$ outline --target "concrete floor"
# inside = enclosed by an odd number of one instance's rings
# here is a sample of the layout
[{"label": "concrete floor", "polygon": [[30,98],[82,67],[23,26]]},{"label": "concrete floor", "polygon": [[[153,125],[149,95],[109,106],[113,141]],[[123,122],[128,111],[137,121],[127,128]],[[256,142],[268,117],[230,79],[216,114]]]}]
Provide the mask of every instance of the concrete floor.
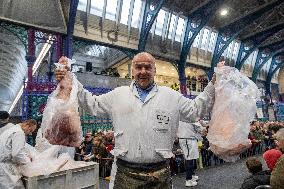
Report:
[{"label": "concrete floor", "polygon": [[[195,189],[238,189],[240,188],[243,181],[249,174],[246,167],[245,162],[245,160],[240,160],[234,163],[226,163],[222,165],[215,166],[208,168],[201,169],[196,172],[200,179],[197,186],[193,187],[185,187],[185,173],[179,174],[173,177],[173,189],[190,189],[188,188]],[[100,189],[108,189],[108,182],[101,180],[100,187]],[[262,159],[263,165],[265,165],[262,158],[258,157]]]}]

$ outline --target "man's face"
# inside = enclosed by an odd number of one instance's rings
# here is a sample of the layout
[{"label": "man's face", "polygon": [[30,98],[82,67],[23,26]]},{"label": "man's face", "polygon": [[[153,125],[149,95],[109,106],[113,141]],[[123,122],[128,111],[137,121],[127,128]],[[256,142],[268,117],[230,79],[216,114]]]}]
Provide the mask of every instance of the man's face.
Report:
[{"label": "man's face", "polygon": [[140,88],[145,89],[151,85],[154,81],[154,77],[156,73],[156,70],[154,62],[150,62],[144,61],[146,62],[140,61],[138,62],[134,62],[132,66],[132,73],[136,82],[136,83]]},{"label": "man's face", "polygon": [[88,142],[92,140],[92,136],[90,135],[86,135],[85,138],[86,141]]}]

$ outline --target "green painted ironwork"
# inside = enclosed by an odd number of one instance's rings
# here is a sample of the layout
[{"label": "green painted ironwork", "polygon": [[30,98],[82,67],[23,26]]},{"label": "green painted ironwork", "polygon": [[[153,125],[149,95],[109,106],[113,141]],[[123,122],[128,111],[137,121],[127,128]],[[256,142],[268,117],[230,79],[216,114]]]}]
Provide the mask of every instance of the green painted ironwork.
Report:
[{"label": "green painted ironwork", "polygon": [[0,23],[0,27],[1,27],[8,31],[18,38],[24,46],[25,50],[26,51],[27,51],[28,43],[28,38],[27,29],[23,27],[4,22],[2,22]]},{"label": "green painted ironwork", "polygon": [[[106,131],[112,129],[112,120],[109,118],[103,117],[99,117],[87,115],[83,115],[80,117],[81,121],[81,125],[84,136],[87,132],[92,132],[94,133],[100,131]],[[44,108],[49,94],[48,93],[44,94],[43,93],[39,94],[34,93],[36,94],[25,94],[28,95],[28,118],[34,119],[38,121],[41,121]]]}]

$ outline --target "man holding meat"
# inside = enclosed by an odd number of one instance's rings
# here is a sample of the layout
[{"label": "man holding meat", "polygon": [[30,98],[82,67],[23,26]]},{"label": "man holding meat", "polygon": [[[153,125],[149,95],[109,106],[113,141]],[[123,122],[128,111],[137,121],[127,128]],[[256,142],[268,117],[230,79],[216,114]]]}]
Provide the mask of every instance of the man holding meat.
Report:
[{"label": "man holding meat", "polygon": [[[201,93],[193,100],[186,98],[182,94],[167,87],[159,86],[154,82],[154,77],[156,73],[155,59],[150,53],[142,52],[133,57],[132,64],[132,73],[134,80],[130,86],[123,86],[115,89],[108,93],[99,96],[95,96],[83,88],[79,82],[78,87],[78,98],[80,107],[95,116],[110,116],[113,122],[115,141],[115,146],[111,153],[117,158],[117,170],[114,182],[114,189],[128,189],[143,188],[154,189],[159,188],[168,189],[172,188],[169,166],[167,160],[173,156],[171,149],[173,141],[175,137],[179,121],[194,122],[199,118],[203,117],[205,113],[209,112],[214,102],[214,88],[215,76],[202,93]],[[67,72],[67,70],[56,70],[56,78],[60,82]],[[62,57],[59,62],[66,62],[66,58]]]}]

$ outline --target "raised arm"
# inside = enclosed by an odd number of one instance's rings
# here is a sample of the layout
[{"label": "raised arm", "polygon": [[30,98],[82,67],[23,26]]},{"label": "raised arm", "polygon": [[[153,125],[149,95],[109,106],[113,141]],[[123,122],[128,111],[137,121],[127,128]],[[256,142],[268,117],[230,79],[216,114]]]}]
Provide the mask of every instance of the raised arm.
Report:
[{"label": "raised arm", "polygon": [[111,92],[101,95],[98,96],[94,95],[85,89],[84,89],[82,84],[78,82],[78,98],[79,106],[85,110],[88,113],[95,116],[106,116],[110,115],[112,100],[112,92]]},{"label": "raised arm", "polygon": [[192,100],[187,98],[183,96],[180,98],[179,102],[180,120],[186,122],[190,122],[192,123],[197,121],[197,119],[204,117],[206,113],[210,113],[212,109],[214,104],[215,96],[215,89],[212,82],[209,82],[209,83],[202,93],[199,94],[196,98]]},{"label": "raised arm", "polygon": [[[76,86],[78,88],[74,90],[77,94],[79,106],[91,115],[98,116],[105,116],[110,114],[111,106],[112,96],[111,92],[98,96],[94,95],[85,89],[84,89],[82,84],[74,77],[73,78],[73,83],[72,87]],[[67,61],[71,61],[66,57],[61,57],[59,60],[60,68],[57,68],[55,71],[56,80],[59,82],[59,87],[62,81],[63,83],[64,81],[63,77],[64,78],[67,74],[70,69],[69,69]],[[63,88],[65,87],[60,87],[60,90],[67,90]],[[75,89],[71,89],[69,90],[73,90]]]}]

